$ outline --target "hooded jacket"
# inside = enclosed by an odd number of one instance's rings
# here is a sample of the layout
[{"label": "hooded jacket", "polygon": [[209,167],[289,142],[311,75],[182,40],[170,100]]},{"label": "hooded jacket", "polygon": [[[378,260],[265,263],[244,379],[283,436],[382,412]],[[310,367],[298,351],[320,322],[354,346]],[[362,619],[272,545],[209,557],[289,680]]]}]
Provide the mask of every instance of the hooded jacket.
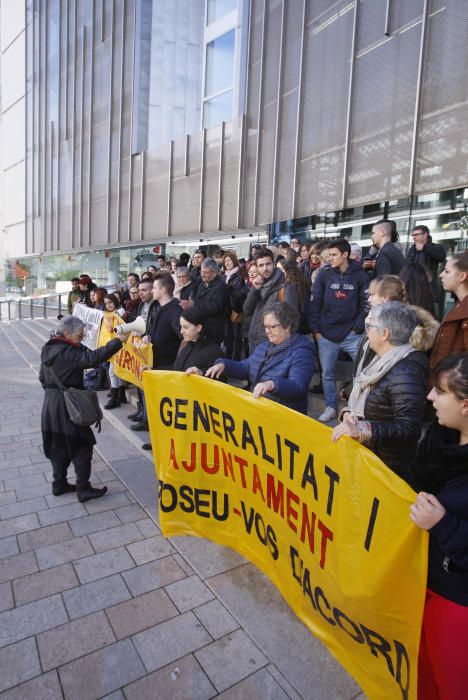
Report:
[{"label": "hooded jacket", "polygon": [[320,333],[328,340],[339,343],[345,339],[352,330],[361,335],[364,330],[364,320],[367,313],[367,290],[369,282],[369,277],[360,264],[353,260],[349,260],[347,269],[344,273],[337,268],[329,267],[321,268],[313,285],[311,301],[309,308],[309,328],[314,333]]}]

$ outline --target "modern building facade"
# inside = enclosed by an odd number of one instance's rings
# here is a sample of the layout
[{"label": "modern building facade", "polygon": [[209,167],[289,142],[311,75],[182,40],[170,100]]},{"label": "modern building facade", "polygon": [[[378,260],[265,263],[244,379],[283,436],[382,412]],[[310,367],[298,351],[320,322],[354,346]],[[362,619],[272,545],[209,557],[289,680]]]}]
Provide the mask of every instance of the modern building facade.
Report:
[{"label": "modern building facade", "polygon": [[342,235],[368,246],[371,223],[384,216],[395,219],[404,243],[415,222],[428,224],[437,240],[454,250],[465,246],[468,196],[468,47],[465,36],[466,6],[465,0],[172,0],[26,0],[1,0],[3,120],[7,151],[4,157],[4,235],[10,271],[25,270],[33,288],[43,288],[81,269],[104,281],[114,281],[130,268],[147,265],[156,246],[175,253],[204,244],[244,249],[256,238],[276,240],[297,232],[304,240]]}]

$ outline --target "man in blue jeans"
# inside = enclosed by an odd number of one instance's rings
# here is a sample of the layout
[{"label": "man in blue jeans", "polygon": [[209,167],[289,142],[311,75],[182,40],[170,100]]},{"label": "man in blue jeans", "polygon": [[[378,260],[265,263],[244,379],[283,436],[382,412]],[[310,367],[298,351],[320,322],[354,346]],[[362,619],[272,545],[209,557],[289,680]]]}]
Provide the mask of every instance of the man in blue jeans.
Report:
[{"label": "man in blue jeans", "polygon": [[330,242],[328,254],[329,265],[320,270],[313,286],[309,314],[309,326],[317,342],[322,370],[322,381],[326,407],[318,419],[323,422],[328,422],[337,417],[337,395],[335,379],[335,367],[340,349],[346,351],[354,361],[364,328],[364,321],[367,311],[367,292],[369,277],[358,262],[349,258],[351,250],[349,243],[345,238]]}]

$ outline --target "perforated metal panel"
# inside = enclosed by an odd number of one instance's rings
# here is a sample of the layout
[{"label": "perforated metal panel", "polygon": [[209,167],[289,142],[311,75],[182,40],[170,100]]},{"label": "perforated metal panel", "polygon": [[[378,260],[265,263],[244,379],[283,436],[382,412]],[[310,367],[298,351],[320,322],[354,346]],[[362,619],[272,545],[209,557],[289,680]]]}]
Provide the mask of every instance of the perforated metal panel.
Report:
[{"label": "perforated metal panel", "polygon": [[422,100],[417,155],[415,191],[419,193],[435,191],[455,187],[466,186],[468,179],[468,61],[466,30],[467,6],[465,0],[453,0],[443,3],[438,0],[431,3],[431,12],[429,18],[426,57],[422,91]]},{"label": "perforated metal panel", "polygon": [[390,37],[368,51],[358,55],[356,62],[356,73],[353,100],[349,179],[347,206],[355,206],[363,203],[402,197],[408,192],[410,177],[411,151],[412,144],[421,26],[421,21],[406,31],[393,33]]},{"label": "perforated metal panel", "polygon": [[303,122],[301,138],[297,216],[305,216],[314,212],[332,210],[340,206],[344,161],[344,149],[346,134],[347,100],[350,70],[353,18],[353,2],[334,3],[332,10],[310,21],[307,28],[304,85]]},{"label": "perforated metal panel", "polygon": [[291,204],[293,197],[294,178],[292,176],[294,169],[296,144],[299,83],[300,78],[301,40],[303,26],[303,4],[302,0],[292,3],[285,2],[286,13],[285,18],[282,75],[281,76],[280,127],[278,133],[278,157],[276,167],[276,188],[273,215],[274,220],[283,220],[291,217]]}]

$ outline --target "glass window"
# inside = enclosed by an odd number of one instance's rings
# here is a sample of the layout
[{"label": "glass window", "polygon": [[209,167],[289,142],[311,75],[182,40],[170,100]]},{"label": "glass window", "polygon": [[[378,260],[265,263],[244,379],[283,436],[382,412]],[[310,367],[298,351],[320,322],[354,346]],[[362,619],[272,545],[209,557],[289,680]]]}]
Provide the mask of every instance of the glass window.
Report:
[{"label": "glass window", "polygon": [[221,95],[205,101],[204,104],[204,127],[209,128],[213,127],[219,124],[223,121],[229,121],[232,119],[233,101],[233,91],[229,90]]},{"label": "glass window", "polygon": [[231,30],[212,41],[207,44],[206,67],[205,96],[207,97],[233,86],[234,53],[235,45],[235,30]]},{"label": "glass window", "polygon": [[236,9],[237,5],[237,0],[208,0],[207,25],[223,17],[230,12]]}]

